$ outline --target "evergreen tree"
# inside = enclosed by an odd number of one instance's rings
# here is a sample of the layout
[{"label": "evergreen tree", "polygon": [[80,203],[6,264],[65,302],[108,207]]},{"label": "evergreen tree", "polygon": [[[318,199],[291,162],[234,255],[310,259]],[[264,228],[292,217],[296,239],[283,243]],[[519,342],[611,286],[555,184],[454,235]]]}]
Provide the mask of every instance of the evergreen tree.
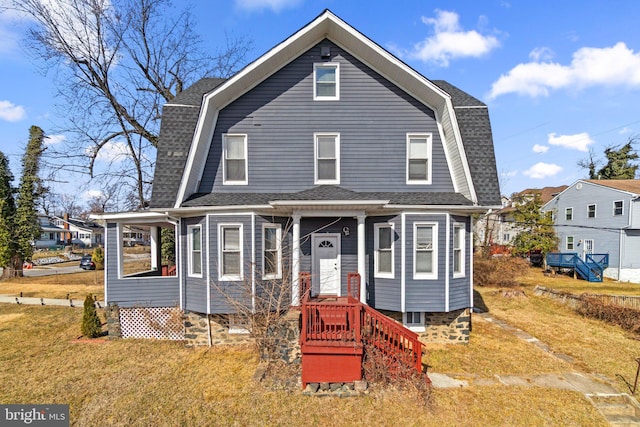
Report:
[{"label": "evergreen tree", "polygon": [[103,247],[96,247],[92,255],[92,260],[95,264],[95,269],[98,270],[104,270],[104,252],[102,248]]},{"label": "evergreen tree", "polygon": [[82,335],[88,338],[95,338],[99,336],[101,332],[101,322],[98,316],[95,306],[95,301],[92,295],[87,295],[84,302],[84,309],[81,330]]},{"label": "evergreen tree", "polygon": [[41,230],[37,214],[37,202],[45,191],[41,180],[38,175],[40,167],[40,161],[44,148],[44,133],[42,129],[34,125],[30,129],[30,136],[22,162],[22,174],[16,200],[15,231],[14,236],[17,246],[13,264],[15,268],[20,270],[20,277],[23,261],[30,261],[34,251],[33,242],[41,236]]},{"label": "evergreen tree", "polygon": [[3,275],[8,274],[6,267],[10,266],[12,258],[16,250],[16,246],[13,237],[14,219],[16,210],[12,186],[13,176],[9,167],[9,162],[4,153],[0,152],[0,267],[4,267]]},{"label": "evergreen tree", "polygon": [[161,255],[162,263],[169,265],[175,265],[175,232],[173,228],[164,228],[164,226],[161,230]]},{"label": "evergreen tree", "polygon": [[515,220],[520,226],[522,230],[513,241],[514,253],[521,255],[525,255],[532,250],[541,250],[544,254],[556,250],[558,243],[558,239],[553,227],[553,220],[549,212],[542,212],[541,209],[543,203],[539,193],[533,193],[533,194],[517,196],[514,200],[515,211],[513,215]]},{"label": "evergreen tree", "polygon": [[606,158],[606,164],[600,169],[597,168],[601,162],[596,160],[592,152],[590,152],[588,160],[582,160],[578,162],[579,166],[589,171],[589,179],[605,180],[614,179],[635,179],[639,165],[633,162],[640,158],[633,146],[635,139],[631,138],[622,147],[609,147],[604,150],[604,154]]}]

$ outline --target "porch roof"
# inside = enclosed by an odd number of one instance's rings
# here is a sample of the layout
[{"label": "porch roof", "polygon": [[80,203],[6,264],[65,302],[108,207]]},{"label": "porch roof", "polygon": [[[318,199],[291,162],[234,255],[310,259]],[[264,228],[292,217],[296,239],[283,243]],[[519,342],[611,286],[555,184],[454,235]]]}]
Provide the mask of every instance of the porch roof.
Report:
[{"label": "porch roof", "polygon": [[233,192],[197,193],[188,198],[181,207],[232,206],[244,206],[289,204],[293,202],[327,202],[327,204],[335,204],[335,202],[353,202],[359,206],[364,202],[370,202],[374,205],[384,205],[391,206],[396,205],[409,206],[413,205],[418,206],[430,205],[443,206],[472,206],[473,202],[460,193],[446,192],[406,192],[402,193],[390,192],[356,192],[336,186],[324,185],[293,193],[261,193]]}]

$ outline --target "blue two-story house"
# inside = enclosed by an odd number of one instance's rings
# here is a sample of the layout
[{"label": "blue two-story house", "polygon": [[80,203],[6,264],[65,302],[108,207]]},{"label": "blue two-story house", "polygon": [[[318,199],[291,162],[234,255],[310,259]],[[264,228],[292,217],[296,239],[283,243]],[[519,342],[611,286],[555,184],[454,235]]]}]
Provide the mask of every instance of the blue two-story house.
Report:
[{"label": "blue two-story house", "polygon": [[[348,272],[358,272],[361,278],[360,300],[432,339],[468,340],[469,317],[473,302],[472,216],[500,206],[500,195],[487,105],[445,81],[429,80],[327,10],[307,25],[227,80],[203,78],[164,106],[150,208],[144,211],[106,215],[106,302],[121,307],[176,307],[207,319],[234,315],[234,307],[221,291],[249,286],[255,290],[266,280],[286,283],[288,306],[300,303],[300,273],[311,273],[312,295],[346,295]],[[125,225],[142,224],[152,227],[153,266],[159,267],[158,229],[168,226],[176,232],[176,276],[160,276],[160,267],[144,274],[124,275],[121,236]],[[444,326],[455,332],[431,331]],[[451,336],[466,330],[466,337]]]}]

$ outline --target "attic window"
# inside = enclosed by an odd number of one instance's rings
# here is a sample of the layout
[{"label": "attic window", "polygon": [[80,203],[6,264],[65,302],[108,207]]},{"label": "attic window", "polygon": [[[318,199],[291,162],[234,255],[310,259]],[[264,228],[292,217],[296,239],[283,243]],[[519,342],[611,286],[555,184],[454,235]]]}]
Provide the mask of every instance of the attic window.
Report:
[{"label": "attic window", "polygon": [[223,137],[224,165],[223,163],[224,184],[233,185],[246,185],[248,172],[247,167],[247,135],[237,135],[225,134]]},{"label": "attic window", "polygon": [[314,64],[314,100],[339,100],[339,63],[326,62],[328,63],[318,63]]}]

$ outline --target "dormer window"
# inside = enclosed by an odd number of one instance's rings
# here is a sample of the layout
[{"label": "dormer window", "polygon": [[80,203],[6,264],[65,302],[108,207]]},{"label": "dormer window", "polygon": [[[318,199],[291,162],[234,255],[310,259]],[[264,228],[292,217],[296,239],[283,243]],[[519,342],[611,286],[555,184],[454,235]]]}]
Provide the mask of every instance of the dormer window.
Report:
[{"label": "dormer window", "polygon": [[320,63],[314,64],[314,100],[339,100],[339,63]]},{"label": "dormer window", "polygon": [[223,166],[224,180],[224,184],[229,185],[245,185],[248,183],[247,178],[248,173],[247,158],[247,135],[239,135],[225,134],[223,137],[223,151],[224,161]]}]

